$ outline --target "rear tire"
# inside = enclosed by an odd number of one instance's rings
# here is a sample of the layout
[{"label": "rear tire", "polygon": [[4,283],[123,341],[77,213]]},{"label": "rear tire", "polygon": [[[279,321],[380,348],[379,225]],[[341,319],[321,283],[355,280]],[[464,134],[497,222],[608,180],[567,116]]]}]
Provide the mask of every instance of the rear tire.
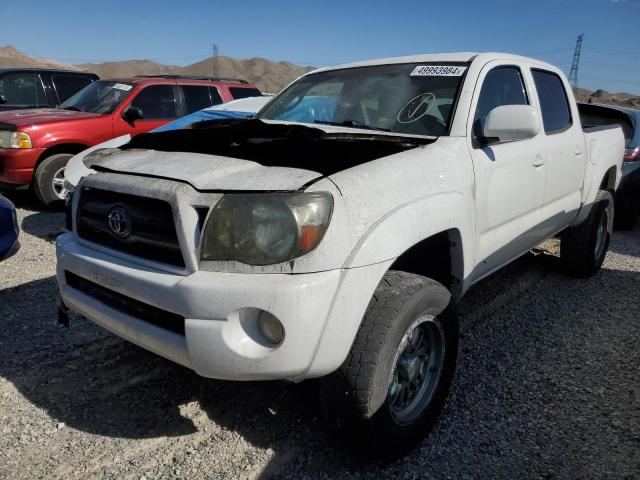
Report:
[{"label": "rear tire", "polygon": [[440,412],[448,393],[455,369],[458,343],[458,325],[456,315],[450,303],[450,293],[444,286],[433,280],[414,274],[390,270],[376,289],[348,357],[340,368],[320,381],[321,397],[329,421],[350,435],[356,446],[367,454],[389,457],[404,453],[413,447],[428,434]]},{"label": "rear tire", "polygon": [[66,190],[63,185],[64,177],[64,170],[68,162],[74,156],[70,154],[55,154],[44,159],[37,167],[34,175],[33,186],[34,193],[40,202],[47,207],[51,207],[57,205],[62,205],[64,201],[63,195]]},{"label": "rear tire", "polygon": [[588,216],[582,223],[574,227],[567,228],[561,235],[560,259],[563,269],[567,274],[580,278],[586,278],[596,273],[600,268],[607,253],[612,231],[614,212],[614,202],[611,193],[600,189]]}]

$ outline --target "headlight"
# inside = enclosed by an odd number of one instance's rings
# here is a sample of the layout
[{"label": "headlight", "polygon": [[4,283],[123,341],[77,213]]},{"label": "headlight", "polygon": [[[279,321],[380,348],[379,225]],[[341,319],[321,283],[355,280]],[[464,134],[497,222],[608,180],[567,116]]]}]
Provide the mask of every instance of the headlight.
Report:
[{"label": "headlight", "polygon": [[333,197],[327,192],[295,193],[252,194],[226,194],[216,205],[209,216],[204,232],[201,245],[201,259],[208,261],[229,261],[233,260],[252,265],[266,265],[279,263],[294,259],[311,251],[319,244],[328,226],[333,206]]},{"label": "headlight", "polygon": [[30,137],[27,133],[21,132],[12,131],[4,130],[0,130],[0,148],[28,149],[32,148],[32,145]]}]

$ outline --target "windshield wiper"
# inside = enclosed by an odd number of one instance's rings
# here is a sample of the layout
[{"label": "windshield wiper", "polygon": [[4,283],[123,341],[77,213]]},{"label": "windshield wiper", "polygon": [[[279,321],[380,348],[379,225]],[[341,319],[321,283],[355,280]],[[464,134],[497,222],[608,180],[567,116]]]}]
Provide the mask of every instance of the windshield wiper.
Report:
[{"label": "windshield wiper", "polygon": [[74,106],[67,106],[65,107],[61,107],[59,108],[72,111],[76,111],[81,112],[84,111],[78,107]]},{"label": "windshield wiper", "polygon": [[316,120],[313,122],[316,124],[322,124],[336,126],[340,126],[372,130],[388,132],[392,130],[385,128],[368,125],[362,122],[355,120],[345,120],[341,122],[336,122]]}]

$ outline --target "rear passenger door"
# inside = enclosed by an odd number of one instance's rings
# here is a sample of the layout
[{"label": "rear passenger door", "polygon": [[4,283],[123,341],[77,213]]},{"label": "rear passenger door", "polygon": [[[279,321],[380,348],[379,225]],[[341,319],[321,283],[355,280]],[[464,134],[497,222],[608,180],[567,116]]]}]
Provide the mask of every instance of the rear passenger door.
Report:
[{"label": "rear passenger door", "polygon": [[469,136],[468,140],[475,173],[476,217],[476,261],[478,265],[472,276],[479,278],[487,274],[531,248],[540,241],[540,210],[544,195],[546,177],[544,139],[541,133],[532,138],[500,143],[483,141],[482,134],[485,120],[490,111],[499,106],[532,104],[532,87],[527,66],[516,62],[503,63],[496,61],[487,64],[480,73],[474,95],[468,126]]},{"label": "rear passenger door", "polygon": [[184,116],[209,107],[223,103],[222,99],[218,91],[214,86],[198,85],[180,85],[182,110],[180,116]]},{"label": "rear passenger door", "polygon": [[586,164],[584,137],[579,121],[573,121],[577,116],[577,111],[573,111],[569,85],[557,74],[551,71],[532,68],[531,72],[534,82],[545,133],[545,145],[547,161],[547,173],[546,188],[541,213],[547,229],[547,235],[555,233],[565,226],[576,213],[581,204],[581,191]]}]

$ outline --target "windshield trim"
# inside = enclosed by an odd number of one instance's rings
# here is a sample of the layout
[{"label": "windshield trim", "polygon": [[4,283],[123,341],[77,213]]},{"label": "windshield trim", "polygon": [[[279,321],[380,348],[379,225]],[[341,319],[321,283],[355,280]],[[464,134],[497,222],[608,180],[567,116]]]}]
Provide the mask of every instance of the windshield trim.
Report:
[{"label": "windshield trim", "polygon": [[[276,95],[255,114],[254,118],[267,122],[275,122],[296,124],[317,127],[326,127],[326,125],[304,122],[284,121],[272,119],[266,119],[262,118],[264,111],[272,105],[280,96],[284,95],[291,89],[304,79],[329,72],[334,73],[349,70],[354,70],[366,68],[373,68],[389,66],[395,66],[412,65],[417,63],[427,65],[436,65],[445,63],[448,65],[463,66],[467,67],[461,77],[453,99],[452,107],[447,127],[446,134],[440,136],[450,136],[451,130],[456,112],[460,95],[472,62],[475,58],[475,56],[468,61],[449,61],[445,59],[436,61],[418,62],[414,61],[399,63],[389,63],[370,65],[365,65],[333,69],[316,71],[305,74],[297,79]],[[365,131],[369,133],[398,136],[406,136],[409,138],[429,138],[427,139],[439,138],[437,136],[406,134],[373,130],[355,127],[335,127],[352,130]]]},{"label": "windshield trim", "polygon": [[398,137],[410,139],[423,139],[434,140],[438,138],[437,136],[396,133],[391,131],[373,130],[365,128],[351,127],[335,125],[319,124],[286,120],[268,119],[257,119],[265,123],[283,125],[297,125],[319,129],[330,135],[336,133],[353,133],[358,135],[371,136]]}]

